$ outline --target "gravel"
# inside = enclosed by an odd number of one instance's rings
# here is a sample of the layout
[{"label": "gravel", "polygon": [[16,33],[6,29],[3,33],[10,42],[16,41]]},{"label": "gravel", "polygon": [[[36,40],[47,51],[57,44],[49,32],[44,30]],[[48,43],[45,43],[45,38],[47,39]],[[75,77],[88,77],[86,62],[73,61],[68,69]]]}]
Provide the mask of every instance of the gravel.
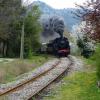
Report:
[{"label": "gravel", "polygon": [[[33,82],[31,82],[27,85],[26,85],[21,89],[17,89],[19,90],[15,91],[12,93],[6,96],[7,97],[4,97],[8,99],[0,99],[1,100],[28,100],[30,96],[34,96],[33,95],[41,90],[41,87],[44,87],[58,76],[66,69],[67,69],[69,64],[70,64],[70,62],[68,58],[62,58],[61,61],[61,63],[55,68],[47,74],[38,79]],[[52,60],[44,64],[44,65],[33,71],[25,74],[23,78],[17,81],[15,81],[11,83],[5,84],[1,84],[0,87],[0,92],[4,91],[7,87],[9,89],[15,86],[28,79],[30,79],[41,72],[44,72],[42,71],[46,70],[59,61],[58,59],[53,59],[55,60]],[[79,59],[73,56],[69,56],[69,58],[73,61],[73,65],[71,67],[71,72],[78,71],[82,70],[83,69],[83,65],[84,65],[82,61]]]},{"label": "gravel", "polygon": [[56,65],[54,64],[58,63],[59,60],[58,59],[54,59],[52,60],[51,60],[46,63],[33,71],[32,71],[28,73],[24,74],[22,78],[18,80],[16,80],[12,82],[10,82],[6,84],[0,84],[0,94],[13,88],[21,84],[21,83],[31,79],[34,77],[47,70],[50,68],[52,67],[50,66]]},{"label": "gravel", "polygon": [[[48,84],[52,82],[53,80],[57,78],[57,76],[58,76],[67,69],[70,63],[69,59],[67,58],[62,58],[61,61],[61,63],[56,67],[50,71],[45,75],[40,78],[39,78],[36,80],[32,82],[31,82],[27,85],[26,83],[25,87],[24,85],[22,89],[17,89],[19,90],[15,91],[12,93],[8,95],[7,96],[8,100],[28,100],[30,96],[32,96],[36,93],[38,92],[44,87]],[[51,65],[52,61],[51,63],[48,64]],[[47,64],[46,67],[48,66]]]}]

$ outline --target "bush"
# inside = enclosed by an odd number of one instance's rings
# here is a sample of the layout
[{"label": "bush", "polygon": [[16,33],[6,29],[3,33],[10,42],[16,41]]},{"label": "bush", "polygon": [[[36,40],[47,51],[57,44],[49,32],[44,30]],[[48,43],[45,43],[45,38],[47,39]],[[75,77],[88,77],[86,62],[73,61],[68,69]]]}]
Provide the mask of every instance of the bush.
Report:
[{"label": "bush", "polygon": [[78,38],[77,42],[77,46],[78,46],[81,52],[81,55],[86,58],[90,58],[94,53],[95,51],[93,42],[88,40],[87,37],[83,37],[83,38],[84,39]]},{"label": "bush", "polygon": [[83,40],[79,38],[78,38],[77,42],[77,46],[80,48],[83,48],[84,46]]}]

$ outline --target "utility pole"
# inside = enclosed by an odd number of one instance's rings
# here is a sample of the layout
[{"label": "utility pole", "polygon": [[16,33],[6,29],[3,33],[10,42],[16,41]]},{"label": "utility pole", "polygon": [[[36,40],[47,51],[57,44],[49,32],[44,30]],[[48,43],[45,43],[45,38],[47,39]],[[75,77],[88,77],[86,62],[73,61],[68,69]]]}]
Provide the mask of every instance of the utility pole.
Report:
[{"label": "utility pole", "polygon": [[23,59],[24,57],[24,33],[25,35],[24,30],[24,23],[23,21],[22,30],[21,36],[21,40],[20,53],[20,59]]},{"label": "utility pole", "polygon": [[[24,59],[24,38],[25,32],[24,27],[25,29],[24,23],[26,15],[25,13],[22,13],[23,22],[22,26],[21,39],[20,52],[20,59]],[[28,3],[29,1],[30,0],[25,0],[25,3],[24,0],[21,0],[22,7],[23,7],[27,4],[30,4]]]}]

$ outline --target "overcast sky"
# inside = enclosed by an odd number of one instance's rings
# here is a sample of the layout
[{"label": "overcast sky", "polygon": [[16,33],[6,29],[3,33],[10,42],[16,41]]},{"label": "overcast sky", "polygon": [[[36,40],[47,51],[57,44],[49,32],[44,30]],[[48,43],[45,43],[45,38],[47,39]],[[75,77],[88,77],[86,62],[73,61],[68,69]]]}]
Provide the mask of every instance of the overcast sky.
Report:
[{"label": "overcast sky", "polygon": [[87,0],[24,0],[25,3],[27,1],[28,4],[32,3],[34,1],[40,1],[44,2],[54,8],[60,9],[63,8],[71,8],[75,7],[75,3],[80,4],[81,4]]}]

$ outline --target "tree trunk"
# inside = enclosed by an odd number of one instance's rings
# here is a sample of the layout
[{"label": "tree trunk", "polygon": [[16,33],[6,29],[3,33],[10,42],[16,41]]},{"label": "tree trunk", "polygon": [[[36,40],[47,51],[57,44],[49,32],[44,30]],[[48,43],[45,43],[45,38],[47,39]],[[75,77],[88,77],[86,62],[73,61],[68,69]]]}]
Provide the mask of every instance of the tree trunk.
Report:
[{"label": "tree trunk", "polygon": [[100,89],[100,81],[99,82],[98,80],[97,85]]},{"label": "tree trunk", "polygon": [[24,57],[24,24],[23,22],[22,29],[21,37],[21,41],[20,54],[20,59],[23,59]]},{"label": "tree trunk", "polygon": [[4,57],[6,57],[7,51],[7,43],[5,41],[4,48]]},{"label": "tree trunk", "polygon": [[3,42],[1,42],[0,45],[0,56],[3,57]]}]

